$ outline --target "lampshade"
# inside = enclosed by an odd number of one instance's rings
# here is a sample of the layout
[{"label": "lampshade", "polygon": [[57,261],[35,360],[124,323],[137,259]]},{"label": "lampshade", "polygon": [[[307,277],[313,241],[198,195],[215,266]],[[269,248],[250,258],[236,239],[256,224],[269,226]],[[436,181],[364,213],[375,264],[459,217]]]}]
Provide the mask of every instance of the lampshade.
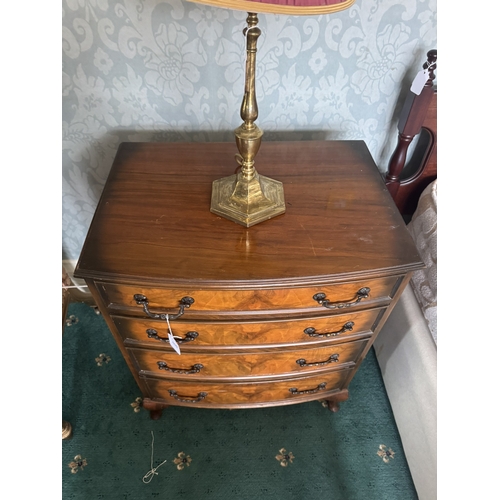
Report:
[{"label": "lampshade", "polygon": [[354,4],[356,0],[188,0],[194,2],[219,7],[257,13],[267,13],[297,15],[314,15],[327,14],[340,11],[348,8]]},{"label": "lampshade", "polygon": [[257,13],[297,15],[313,15],[328,14],[346,9],[353,5],[356,0],[189,0],[195,3],[199,3],[217,7],[248,11],[247,26],[243,31],[246,41],[247,58],[245,72],[245,90],[240,112],[243,122],[235,131],[236,146],[240,152],[234,156],[240,171],[236,174],[213,181],[210,212],[247,227],[263,222],[271,218],[284,214],[286,210],[283,185],[280,181],[258,174],[254,165],[256,156],[260,147],[263,132],[255,123],[258,116],[258,109],[255,88],[257,40],[262,31],[257,27],[258,22]]}]

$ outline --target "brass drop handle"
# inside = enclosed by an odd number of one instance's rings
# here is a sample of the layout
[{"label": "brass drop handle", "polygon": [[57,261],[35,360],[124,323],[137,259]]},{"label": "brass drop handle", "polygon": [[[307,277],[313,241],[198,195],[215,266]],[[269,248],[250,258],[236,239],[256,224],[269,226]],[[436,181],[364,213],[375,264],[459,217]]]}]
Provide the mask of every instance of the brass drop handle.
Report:
[{"label": "brass drop handle", "polygon": [[151,319],[160,319],[164,320],[168,317],[169,321],[175,320],[184,314],[184,309],[189,307],[196,301],[191,297],[187,296],[180,299],[180,303],[179,310],[176,314],[158,313],[151,312],[149,309],[149,302],[146,296],[141,294],[135,294],[134,299],[139,306],[140,304],[143,308],[143,310]]},{"label": "brass drop handle", "polygon": [[[194,331],[188,331],[183,339],[179,337],[174,335],[175,340],[179,344],[186,343],[194,340],[199,336],[198,332]],[[146,329],[146,333],[148,337],[162,342],[169,343],[168,337],[159,337],[157,330],[153,329]]]},{"label": "brass drop handle", "polygon": [[200,392],[197,397],[187,399],[187,398],[183,396],[179,396],[175,390],[169,390],[170,396],[171,396],[178,401],[188,403],[196,403],[203,400],[204,399],[208,396],[208,393],[204,392]]},{"label": "brass drop handle", "polygon": [[169,371],[173,373],[185,374],[189,374],[198,373],[203,369],[203,365],[198,363],[199,364],[194,364],[191,369],[177,369],[169,367],[166,362],[162,361],[158,361],[157,364],[159,369]]},{"label": "brass drop handle", "polygon": [[338,362],[339,360],[339,355],[337,354],[332,354],[326,361],[318,362],[307,363],[305,359],[299,359],[295,362],[300,365],[299,366],[303,367],[320,366],[326,365],[333,362]]},{"label": "brass drop handle", "polygon": [[370,291],[370,287],[363,287],[356,292],[356,297],[352,301],[348,302],[338,302],[334,303],[328,300],[325,293],[320,292],[311,297],[321,305],[329,309],[339,309],[349,307],[358,303],[363,299],[368,298]]},{"label": "brass drop handle", "polygon": [[327,338],[327,337],[336,336],[347,331],[352,331],[354,326],[354,322],[350,321],[346,322],[340,330],[333,332],[329,332],[322,334],[316,333],[316,329],[312,327],[307,327],[309,328],[304,329],[304,333],[310,336],[310,337]]},{"label": "brass drop handle", "polygon": [[326,389],[326,382],[322,382],[324,383],[319,384],[316,388],[308,390],[299,391],[295,388],[290,388],[289,391],[294,395],[312,394],[318,392],[318,391]]}]

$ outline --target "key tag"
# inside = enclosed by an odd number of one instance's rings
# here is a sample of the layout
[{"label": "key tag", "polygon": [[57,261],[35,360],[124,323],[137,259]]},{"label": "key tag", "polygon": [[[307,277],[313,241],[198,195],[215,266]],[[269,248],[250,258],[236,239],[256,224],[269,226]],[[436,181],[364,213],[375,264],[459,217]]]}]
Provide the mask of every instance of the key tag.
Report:
[{"label": "key tag", "polygon": [[424,87],[429,78],[429,72],[436,67],[435,63],[431,63],[427,62],[427,67],[417,73],[417,74],[411,85],[410,91],[417,95],[420,95]]},{"label": "key tag", "polygon": [[427,68],[418,72],[415,78],[412,83],[410,90],[412,92],[417,95],[420,95],[429,77],[429,69]]},{"label": "key tag", "polygon": [[166,318],[166,319],[168,327],[168,338],[169,342],[172,347],[177,353],[179,355],[181,354],[180,347],[178,343],[177,343],[171,330],[168,314],[167,313]]}]

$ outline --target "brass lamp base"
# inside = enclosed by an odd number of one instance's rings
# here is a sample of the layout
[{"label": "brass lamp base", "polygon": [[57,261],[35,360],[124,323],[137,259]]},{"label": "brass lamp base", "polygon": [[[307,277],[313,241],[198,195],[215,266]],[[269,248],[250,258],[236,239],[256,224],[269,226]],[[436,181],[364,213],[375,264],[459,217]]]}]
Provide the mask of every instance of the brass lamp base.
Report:
[{"label": "brass lamp base", "polygon": [[279,181],[257,174],[249,181],[243,178],[243,174],[240,173],[213,181],[212,185],[211,212],[244,226],[249,227],[284,213],[286,208],[285,206],[283,184]]},{"label": "brass lamp base", "polygon": [[257,48],[257,40],[262,31],[257,27],[258,19],[256,13],[249,13],[247,19],[247,28],[243,31],[247,42],[247,57],[245,79],[245,92],[240,112],[243,122],[235,131],[236,145],[240,153],[234,157],[242,169],[236,174],[214,181],[212,185],[211,212],[244,226],[249,227],[284,213],[285,207],[283,184],[279,181],[258,175],[254,165],[254,159],[259,150],[263,133],[261,129],[254,123],[258,115],[258,110],[255,92],[255,60]]},{"label": "brass lamp base", "polygon": [[62,420],[62,439],[64,440],[71,439],[72,435],[72,427],[70,423],[64,420]]}]

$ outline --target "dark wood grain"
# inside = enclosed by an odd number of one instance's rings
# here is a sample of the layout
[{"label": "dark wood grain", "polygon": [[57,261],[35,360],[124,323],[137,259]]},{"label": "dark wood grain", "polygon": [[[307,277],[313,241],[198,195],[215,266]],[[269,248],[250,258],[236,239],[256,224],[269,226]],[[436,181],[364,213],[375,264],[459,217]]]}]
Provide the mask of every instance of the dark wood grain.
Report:
[{"label": "dark wood grain", "polygon": [[135,282],[156,282],[171,286],[189,281],[222,287],[248,286],[249,280],[254,287],[339,280],[395,274],[422,267],[422,263],[401,217],[390,197],[366,146],[362,141],[303,142],[264,143],[259,154],[259,171],[284,183],[287,210],[285,214],[248,229],[209,212],[212,181],[234,171],[234,145],[227,143],[210,143],[195,147],[191,144],[124,143],[120,147],[87,237],[74,275],[80,278],[103,278],[112,276],[114,281]]},{"label": "dark wood grain", "polygon": [[[417,95],[409,91],[399,118],[398,127],[398,141],[395,149],[390,159],[385,179],[385,183],[399,210],[408,220],[416,209],[420,195],[423,191],[437,176],[437,91],[434,85],[435,71],[437,63],[437,50],[432,50],[427,53],[427,60],[422,67],[425,69],[429,68],[429,76],[421,93]],[[410,160],[406,163],[408,149],[415,137],[420,132],[420,137]]]},{"label": "dark wood grain", "polygon": [[[208,316],[201,313],[216,311],[220,314],[227,312],[233,314],[239,312],[277,311],[282,310],[289,314],[297,309],[310,309],[312,313],[323,307],[312,297],[322,291],[331,302],[349,305],[356,299],[358,290],[366,287],[370,289],[369,295],[357,304],[353,304],[348,307],[373,305],[379,302],[389,302],[398,284],[399,276],[392,276],[376,279],[367,279],[334,285],[307,287],[283,288],[273,288],[242,290],[220,290],[208,288],[203,289],[191,287],[186,289],[178,288],[162,288],[106,283],[99,285],[102,290],[102,295],[107,298],[108,306],[113,308],[117,305],[131,309],[130,313],[143,313],[143,308],[135,301],[134,296],[138,293],[148,298],[148,307],[153,312],[167,312],[172,314],[178,311],[180,301],[185,295],[194,299],[194,303],[184,312],[184,317],[193,317]],[[188,278],[189,274],[186,269],[186,278],[187,284],[193,284]],[[245,287],[249,287],[254,283],[248,280]],[[278,286],[277,280],[274,285]]]},{"label": "dark wood grain", "polygon": [[[280,346],[301,344],[308,343],[312,346],[355,338],[360,335],[370,335],[375,326],[376,321],[383,309],[376,308],[363,311],[351,312],[344,314],[321,317],[314,316],[306,319],[290,319],[278,321],[253,321],[223,322],[209,321],[201,322],[181,321],[171,322],[172,331],[174,335],[184,338],[188,332],[195,331],[199,335],[192,341],[182,345],[182,350],[187,352],[199,349],[214,349],[218,346],[234,346],[241,350],[257,346],[271,345]],[[122,336],[123,341],[140,342],[153,348],[162,348],[173,351],[168,343],[148,338],[147,329],[153,329],[158,332],[158,337],[167,338],[167,325],[165,320],[148,320],[112,315],[112,319]],[[303,332],[309,328],[314,328],[317,335],[325,335],[325,337],[311,336]],[[353,325],[338,335],[331,335],[337,332],[341,332],[343,327],[348,323]]]},{"label": "dark wood grain", "polygon": [[[182,374],[175,371],[191,371],[187,379],[191,380],[202,379],[208,381],[212,378],[223,379],[252,378],[252,382],[262,378],[277,378],[292,374],[315,372],[325,370],[329,371],[350,365],[354,366],[366,344],[366,339],[352,342],[346,342],[324,347],[290,350],[276,349],[255,349],[250,352],[238,353],[231,349],[220,350],[216,353],[184,351],[180,356],[174,352],[146,349],[128,349],[129,353],[135,361],[141,373],[145,372],[145,376],[153,376],[169,378],[184,378]],[[296,360],[306,360],[304,366],[299,365]],[[192,369],[195,365],[202,365],[198,372]],[[158,367],[158,362],[165,362],[164,368]],[[337,361],[333,360],[329,361],[332,355],[337,355]],[[322,365],[310,366],[305,364],[326,363]]]},{"label": "dark wood grain", "polygon": [[[333,412],[349,396],[347,387],[414,270],[424,267],[411,237],[363,141],[332,142],[315,141],[302,143],[263,143],[259,156],[259,172],[284,182],[287,213],[248,229],[210,213],[211,181],[234,172],[234,145],[225,143],[195,144],[126,143],[121,145],[93,219],[74,275],[85,279],[144,397],[144,406],[156,419],[169,404],[206,408],[246,408],[292,404],[324,398]],[[182,339],[195,330],[195,339],[181,344],[181,355],[174,354],[171,345],[149,336],[147,330],[154,329],[157,337],[167,338],[166,319],[151,319],[147,314],[178,314],[170,324],[174,334]],[[181,299],[188,295],[195,301],[180,314]],[[149,310],[135,301],[134,294],[146,295]],[[312,296],[324,292],[331,310]],[[359,288],[370,287],[369,294],[356,299]],[[339,354],[339,361],[328,361],[333,354]],[[318,337],[305,333],[310,327]]]},{"label": "dark wood grain", "polygon": [[422,126],[420,139],[411,161],[416,163],[411,169],[411,174],[406,177],[400,177],[400,185],[394,197],[395,203],[402,214],[409,217],[415,212],[420,196],[427,186],[437,178],[437,91],[435,91],[432,96],[430,103],[427,109],[427,113]]},{"label": "dark wood grain", "polygon": [[[325,399],[340,390],[351,370],[338,370],[333,372],[275,381],[257,381],[250,384],[246,382],[221,383],[205,382],[193,382],[181,380],[169,380],[158,378],[144,378],[151,395],[151,399],[168,404],[175,405],[204,408],[246,408],[300,403],[318,399]],[[201,401],[193,403],[185,403],[177,401],[170,395],[169,390],[176,390],[178,395],[187,398],[195,399],[201,391],[207,393],[206,398]],[[289,389],[295,388],[299,391],[314,390],[319,385],[326,382],[325,390],[319,390],[315,393],[294,395]]]}]

